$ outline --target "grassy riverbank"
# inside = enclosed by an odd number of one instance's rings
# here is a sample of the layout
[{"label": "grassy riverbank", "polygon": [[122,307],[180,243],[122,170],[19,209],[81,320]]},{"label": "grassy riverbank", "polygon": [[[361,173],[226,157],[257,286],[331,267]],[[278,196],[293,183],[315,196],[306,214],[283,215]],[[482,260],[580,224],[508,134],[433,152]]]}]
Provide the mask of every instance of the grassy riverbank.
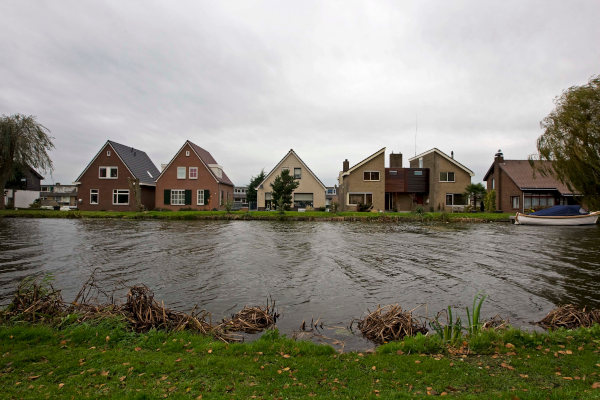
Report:
[{"label": "grassy riverbank", "polygon": [[[127,219],[138,219],[147,220],[151,219],[168,220],[276,220],[281,219],[277,212],[254,211],[250,212],[236,211],[228,214],[224,211],[177,211],[165,212],[161,211],[135,212],[85,211],[22,210],[0,210],[0,218],[67,218],[82,219],[86,218]],[[285,212],[285,220],[336,221],[433,221],[456,222],[509,222],[509,217],[513,214],[487,213],[425,213],[421,216],[415,213],[388,213],[348,212],[332,213],[326,212]]]},{"label": "grassy riverbank", "polygon": [[415,398],[430,394],[464,398],[550,399],[575,398],[598,398],[600,382],[599,327],[564,330],[546,334],[533,334],[515,330],[485,332],[469,342],[469,355],[449,353],[437,336],[419,336],[379,347],[375,354],[357,353],[337,354],[332,347],[282,338],[272,331],[256,342],[244,344],[225,344],[210,338],[185,332],[171,334],[155,331],[144,334],[132,333],[118,320],[106,320],[98,325],[76,324],[61,329],[43,325],[15,325],[0,327],[0,384],[6,398],[126,398],[137,399],[180,398],[201,399],[294,398]]}]

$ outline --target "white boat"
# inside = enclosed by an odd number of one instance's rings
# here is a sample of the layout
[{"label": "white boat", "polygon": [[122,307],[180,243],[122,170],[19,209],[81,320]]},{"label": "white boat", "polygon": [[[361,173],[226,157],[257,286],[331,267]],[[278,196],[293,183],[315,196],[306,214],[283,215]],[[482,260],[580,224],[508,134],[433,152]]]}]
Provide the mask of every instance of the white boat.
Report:
[{"label": "white boat", "polygon": [[522,225],[542,225],[565,226],[591,225],[596,224],[599,216],[600,216],[600,212],[593,212],[588,214],[582,215],[557,216],[530,215],[519,213],[517,213],[515,219],[515,224]]}]

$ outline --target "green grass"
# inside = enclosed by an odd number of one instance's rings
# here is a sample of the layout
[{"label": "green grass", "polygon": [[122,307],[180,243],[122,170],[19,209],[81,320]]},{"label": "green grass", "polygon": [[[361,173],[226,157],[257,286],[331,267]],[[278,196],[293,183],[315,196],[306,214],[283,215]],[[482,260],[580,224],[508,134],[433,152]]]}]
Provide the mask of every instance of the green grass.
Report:
[{"label": "green grass", "polygon": [[109,320],[97,325],[72,325],[61,330],[43,325],[17,325],[0,327],[0,382],[3,398],[118,398],[141,399],[178,398],[201,399],[296,398],[386,398],[417,398],[432,393],[470,399],[506,398],[531,399],[598,398],[600,390],[591,387],[598,380],[600,357],[598,353],[600,327],[554,332],[549,334],[529,333],[511,329],[505,332],[484,332],[470,342],[471,354],[465,357],[447,352],[438,336],[421,336],[379,347],[376,354],[338,354],[329,346],[285,339],[273,331],[253,343],[226,345],[209,338],[184,332],[175,334],[153,331],[146,334],[130,333],[120,322]]},{"label": "green grass", "polygon": [[[0,210],[0,218],[73,218],[77,219],[86,218],[135,219],[161,219],[184,220],[219,219],[252,220],[276,220],[280,219],[278,212],[254,211],[250,212],[238,211],[228,214],[224,211],[182,211],[160,212],[156,211],[142,212],[81,211],[26,210]],[[381,213],[359,212],[342,212],[338,213],[322,212],[285,212],[285,219],[292,220],[318,220],[367,221],[441,221],[442,213],[425,213],[422,218],[415,213]],[[447,221],[472,222],[508,222],[511,214],[483,213],[447,213]]]}]

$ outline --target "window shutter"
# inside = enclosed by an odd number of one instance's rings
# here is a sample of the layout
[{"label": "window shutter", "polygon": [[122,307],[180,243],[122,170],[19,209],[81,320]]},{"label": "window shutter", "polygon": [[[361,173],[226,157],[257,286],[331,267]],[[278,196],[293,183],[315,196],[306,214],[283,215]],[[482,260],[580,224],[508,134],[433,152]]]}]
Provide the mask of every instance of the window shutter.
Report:
[{"label": "window shutter", "polygon": [[192,191],[190,190],[185,190],[185,205],[191,205],[192,203]]},{"label": "window shutter", "polygon": [[166,205],[170,205],[171,190],[164,190],[164,204]]},{"label": "window shutter", "polygon": [[207,205],[208,203],[209,198],[210,200],[210,190],[205,190],[204,193],[204,204]]}]

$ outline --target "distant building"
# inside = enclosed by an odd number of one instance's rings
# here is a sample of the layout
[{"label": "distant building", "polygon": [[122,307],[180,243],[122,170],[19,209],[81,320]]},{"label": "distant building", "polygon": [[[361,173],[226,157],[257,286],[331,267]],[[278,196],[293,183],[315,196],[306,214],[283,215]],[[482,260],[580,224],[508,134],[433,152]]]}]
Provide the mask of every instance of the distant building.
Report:
[{"label": "distant building", "polygon": [[233,190],[233,199],[234,203],[233,205],[233,209],[236,210],[248,209],[249,205],[247,199],[247,194],[248,186],[236,186]]},{"label": "distant building", "polygon": [[39,198],[41,187],[41,181],[45,178],[29,166],[15,172],[15,177],[5,185],[4,201],[6,206],[18,208],[29,208],[29,205]]},{"label": "distant building", "polygon": [[209,152],[188,140],[183,145],[156,179],[156,207],[177,211],[181,208],[199,210],[224,210],[226,201],[233,199],[234,185],[223,169]]},{"label": "distant building", "polygon": [[54,185],[41,185],[41,190],[39,194],[41,200],[53,200],[60,206],[64,206],[77,207],[77,195],[78,185],[61,185],[59,182]]},{"label": "distant building", "polygon": [[338,202],[337,190],[337,186],[333,186],[335,187],[327,187],[325,199],[325,206],[326,208],[330,208],[332,202]]},{"label": "distant building", "polygon": [[321,207],[325,207],[325,194],[327,189],[324,185],[292,149],[284,157],[269,173],[263,181],[259,185],[257,189],[257,205],[259,211],[270,210],[276,208],[272,201],[272,196],[270,184],[280,175],[283,170],[288,170],[289,172],[299,184],[298,188],[292,193],[292,210],[296,211],[310,206],[316,208]]},{"label": "distant building", "polygon": [[[538,210],[558,205],[574,205],[578,204],[576,196],[565,184],[549,176],[543,176],[539,173],[534,174],[533,168],[528,160],[505,160],[502,153],[499,149],[492,164],[484,177],[488,191],[496,190],[496,209],[505,212],[523,212],[530,209]],[[546,165],[550,166],[552,161],[543,161]]]},{"label": "distant building", "polygon": [[138,149],[120,144],[109,140],[102,147],[73,184],[78,186],[77,195],[77,203],[78,209],[86,211],[136,211],[135,199],[132,198],[127,178],[139,179],[141,191],[141,203],[149,210],[154,210],[156,180],[159,174],[158,170],[146,153]]}]

